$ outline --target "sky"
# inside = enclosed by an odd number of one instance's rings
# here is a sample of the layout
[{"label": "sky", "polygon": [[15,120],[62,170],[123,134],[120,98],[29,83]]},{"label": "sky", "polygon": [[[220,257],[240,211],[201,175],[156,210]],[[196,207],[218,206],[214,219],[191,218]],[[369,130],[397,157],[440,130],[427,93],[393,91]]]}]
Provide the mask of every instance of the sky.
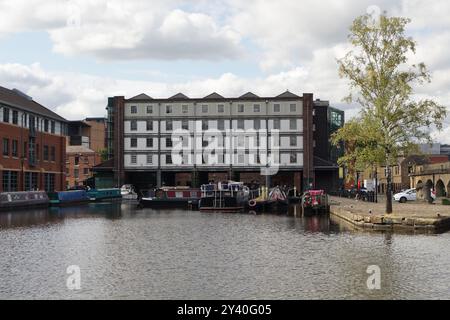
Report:
[{"label": "sky", "polygon": [[[121,95],[129,98],[144,92],[154,98],[167,98],[181,91],[191,97],[203,97],[213,92],[231,97],[239,96],[249,91],[262,96],[277,95],[287,90],[300,95],[308,92],[346,111],[347,120],[358,113],[358,106],[342,103],[348,92],[347,82],[339,78],[336,60],[344,56],[350,48],[347,39],[349,26],[356,17],[363,14],[386,12],[390,15],[407,17],[413,19],[406,32],[418,42],[417,54],[410,57],[412,62],[425,62],[432,75],[432,83],[416,88],[416,99],[432,98],[446,106],[450,106],[450,18],[450,1],[444,0],[368,0],[279,0],[275,1],[259,0],[52,0],[0,0],[0,86],[19,89],[67,119],[77,120],[106,114],[107,97]],[[442,132],[432,132],[436,142],[450,143],[450,116]]]}]

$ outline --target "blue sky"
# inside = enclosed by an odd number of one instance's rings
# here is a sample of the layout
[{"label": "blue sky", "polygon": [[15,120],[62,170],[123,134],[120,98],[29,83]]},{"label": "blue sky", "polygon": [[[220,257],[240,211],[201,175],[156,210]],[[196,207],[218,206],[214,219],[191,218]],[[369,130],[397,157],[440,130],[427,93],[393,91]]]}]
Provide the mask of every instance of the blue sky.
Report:
[{"label": "blue sky", "polygon": [[[330,100],[332,104],[346,110],[348,118],[358,113],[358,106],[341,103],[348,90],[347,83],[338,77],[336,59],[341,57],[350,49],[346,39],[349,26],[354,18],[367,12],[373,4],[377,10],[409,17],[413,20],[407,31],[418,41],[418,52],[410,61],[424,61],[432,73],[433,83],[418,89],[418,98],[431,97],[448,106],[450,98],[450,60],[447,49],[450,39],[449,2],[444,0],[427,1],[423,0],[346,0],[342,1],[288,0],[271,1],[257,0],[195,0],[191,1],[175,0],[94,0],[0,0],[0,86],[22,90],[68,119],[80,119],[90,116],[103,116],[107,96],[122,95],[130,97],[143,92],[154,97],[167,97],[181,91],[191,96],[203,96],[215,91],[228,96],[237,96],[249,91],[262,95],[279,94],[287,89],[298,94],[313,92],[316,98]],[[450,130],[447,124],[445,132],[435,134],[436,140],[450,142]]]},{"label": "blue sky", "polygon": [[[159,81],[162,77],[168,82],[176,82],[205,77],[217,77],[227,72],[238,74],[244,77],[254,77],[263,75],[256,60],[247,59],[239,60],[224,59],[218,63],[214,61],[193,61],[184,59],[172,61],[143,59],[131,60],[100,60],[88,55],[72,56],[63,55],[53,52],[52,48],[53,44],[48,34],[44,31],[12,33],[0,40],[1,49],[0,54],[0,61],[6,61],[10,63],[31,64],[37,62],[44,68],[52,71],[89,73],[101,76],[132,80],[148,80]],[[251,50],[256,50],[249,44],[244,45]]]}]

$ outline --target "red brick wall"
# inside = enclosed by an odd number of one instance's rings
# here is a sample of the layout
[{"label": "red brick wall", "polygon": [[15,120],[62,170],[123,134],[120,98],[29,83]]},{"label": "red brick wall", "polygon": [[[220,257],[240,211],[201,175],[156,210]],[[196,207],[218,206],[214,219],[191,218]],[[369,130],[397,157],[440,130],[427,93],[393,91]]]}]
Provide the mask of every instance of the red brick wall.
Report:
[{"label": "red brick wall", "polygon": [[239,176],[240,176],[240,181],[245,183],[248,184],[252,183],[252,181],[255,181],[261,185],[265,185],[266,183],[266,177],[260,174],[262,173],[258,172],[241,172]]},{"label": "red brick wall", "polygon": [[89,131],[90,145],[90,149],[91,149],[99,153],[100,152],[106,148],[105,140],[106,130],[106,123],[104,122],[90,121],[86,121],[86,123],[87,123],[91,126]]},{"label": "red brick wall", "polygon": [[226,172],[210,172],[212,173],[208,173],[208,179],[209,181],[213,181],[216,183],[226,181],[230,180],[229,179],[228,175],[230,175]]},{"label": "red brick wall", "polygon": [[175,176],[175,184],[178,186],[187,186],[192,184],[192,173],[188,172],[184,173],[176,173]]},{"label": "red brick wall", "polygon": [[[23,190],[24,186],[24,177],[22,172],[39,172],[38,179],[38,184],[40,189],[44,189],[44,173],[55,173],[55,190],[65,190],[65,155],[66,137],[45,133],[37,132],[36,139],[36,148],[40,148],[36,156],[36,166],[30,166],[27,160],[21,161],[24,156],[24,142],[27,142],[27,153],[28,149],[28,136],[29,130],[15,125],[10,124],[0,123],[0,171],[4,170],[19,171],[19,177],[18,186],[19,190]],[[9,139],[10,156],[3,156],[3,138]],[[12,157],[12,140],[18,140],[18,157]],[[49,146],[49,161],[43,161],[44,155],[43,153],[44,145]],[[50,161],[50,150],[53,145],[55,148],[55,161]],[[3,188],[1,181],[1,173],[0,176],[0,193]]]},{"label": "red brick wall", "polygon": [[[89,153],[67,153],[66,165],[67,171],[66,182],[69,187],[71,187],[83,185],[84,181],[93,176],[92,168],[97,165],[101,162],[100,156],[96,153],[91,152]],[[79,171],[78,178],[75,178],[74,172],[77,168]],[[79,165],[75,165],[75,159],[78,155],[79,159]],[[83,171],[88,168],[88,174],[86,175]]]}]

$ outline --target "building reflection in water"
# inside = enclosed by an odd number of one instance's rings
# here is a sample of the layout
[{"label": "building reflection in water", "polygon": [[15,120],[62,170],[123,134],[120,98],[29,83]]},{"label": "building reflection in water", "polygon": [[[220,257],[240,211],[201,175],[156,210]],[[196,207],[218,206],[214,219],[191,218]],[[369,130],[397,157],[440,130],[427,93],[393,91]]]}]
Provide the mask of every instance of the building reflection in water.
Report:
[{"label": "building reflection in water", "polygon": [[101,217],[112,220],[121,219],[123,212],[127,212],[130,210],[127,204],[118,205],[114,203],[105,202],[105,203],[88,204],[71,207],[56,207],[10,211],[0,212],[0,229],[20,228],[62,223],[67,219],[77,219]]}]

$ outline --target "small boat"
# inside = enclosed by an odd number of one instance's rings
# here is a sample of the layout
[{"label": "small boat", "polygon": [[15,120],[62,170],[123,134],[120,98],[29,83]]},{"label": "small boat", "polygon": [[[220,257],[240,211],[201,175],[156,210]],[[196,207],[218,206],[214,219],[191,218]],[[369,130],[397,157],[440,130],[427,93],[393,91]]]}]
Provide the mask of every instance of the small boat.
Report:
[{"label": "small boat", "polygon": [[318,214],[323,213],[327,214],[330,212],[330,208],[329,204],[328,197],[324,190],[309,190],[304,193],[302,197],[302,210],[305,215],[314,214]]},{"label": "small boat", "polygon": [[138,195],[135,191],[133,186],[128,184],[127,185],[123,185],[121,188],[121,194],[123,199],[130,200],[134,200],[138,199]]},{"label": "small boat", "polygon": [[92,189],[87,191],[88,196],[91,201],[98,201],[105,200],[120,199],[122,198],[121,191],[120,189],[116,188],[113,188],[109,189]]},{"label": "small boat", "polygon": [[244,211],[248,202],[250,191],[242,182],[236,182],[230,181],[228,182],[221,182],[217,184],[209,184],[201,186],[201,198],[199,204],[199,211],[234,213]]},{"label": "small boat", "polygon": [[53,206],[67,206],[80,204],[89,202],[90,200],[89,196],[85,190],[75,190],[73,191],[65,191],[48,193],[48,196],[50,201],[50,205]]},{"label": "small boat", "polygon": [[31,191],[29,192],[8,192],[0,193],[0,210],[21,209],[33,208],[40,207],[49,207],[49,199],[45,191]]},{"label": "small boat", "polygon": [[200,189],[194,189],[187,187],[164,187],[154,190],[150,190],[142,191],[142,195],[138,204],[142,207],[159,208],[197,208],[201,195]]},{"label": "small boat", "polygon": [[252,211],[261,212],[261,211],[270,212],[286,210],[288,206],[289,202],[287,196],[283,190],[279,187],[275,187],[270,190],[270,192],[267,192],[267,188],[262,190],[261,194],[258,198],[252,199],[248,202],[249,209]]}]

